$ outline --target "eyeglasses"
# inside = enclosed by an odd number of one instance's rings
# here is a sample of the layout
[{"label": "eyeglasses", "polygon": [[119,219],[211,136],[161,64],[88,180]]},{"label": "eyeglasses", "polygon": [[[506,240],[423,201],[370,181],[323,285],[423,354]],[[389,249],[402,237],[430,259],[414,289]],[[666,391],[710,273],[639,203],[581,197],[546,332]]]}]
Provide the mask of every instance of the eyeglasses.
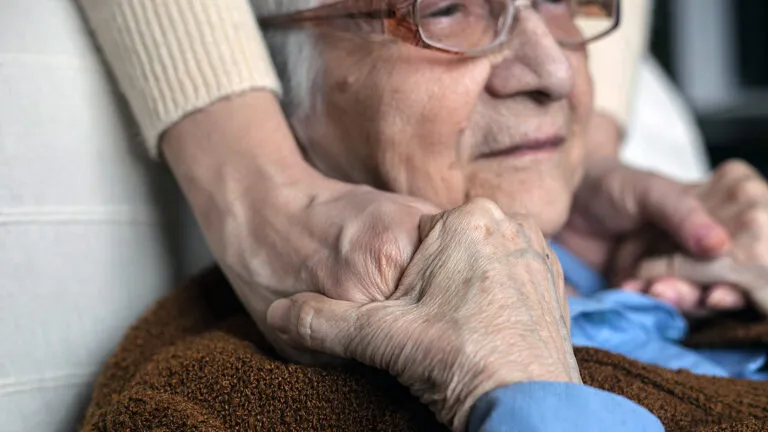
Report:
[{"label": "eyeglasses", "polygon": [[381,34],[388,35],[414,46],[455,54],[473,56],[488,53],[507,41],[517,13],[524,8],[532,8],[536,10],[555,39],[564,47],[578,47],[600,39],[616,29],[620,21],[620,0],[341,0],[331,4],[287,14],[263,17],[258,20],[263,28],[306,26],[331,26],[341,30],[374,35]]}]

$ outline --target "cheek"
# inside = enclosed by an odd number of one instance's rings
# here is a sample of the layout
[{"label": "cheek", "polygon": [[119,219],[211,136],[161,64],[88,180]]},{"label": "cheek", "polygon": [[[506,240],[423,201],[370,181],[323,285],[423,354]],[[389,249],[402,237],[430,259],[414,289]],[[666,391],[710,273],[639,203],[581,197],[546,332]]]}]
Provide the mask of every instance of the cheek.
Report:
[{"label": "cheek", "polygon": [[571,61],[574,73],[574,88],[569,98],[569,104],[572,115],[571,143],[568,156],[568,175],[570,183],[574,189],[580,182],[583,174],[585,155],[588,146],[586,141],[588,129],[593,113],[593,86],[591,77],[588,71],[585,55],[579,52],[572,54]]},{"label": "cheek", "polygon": [[465,141],[461,139],[486,81],[489,68],[481,63],[459,62],[452,58],[450,63],[444,61],[442,55],[432,64],[424,65],[424,60],[410,64],[407,60],[398,62],[386,79],[385,87],[389,90],[384,98],[379,134],[385,142],[380,148],[379,165],[387,189],[394,191],[424,198],[443,209],[463,204],[465,193],[465,168],[468,151],[459,144]]},{"label": "cheek", "polygon": [[[385,101],[384,88],[377,84],[378,75],[382,67],[377,68],[374,64],[383,63],[375,56],[365,55],[359,40],[332,35],[323,38],[321,54],[323,59],[322,79],[318,107],[312,111],[294,127],[308,131],[304,144],[310,162],[326,174],[341,180],[378,186],[381,182],[376,173],[376,157],[381,141],[377,135],[378,123]],[[358,58],[370,58],[369,61],[353,61]],[[364,52],[370,54],[370,48]]]}]

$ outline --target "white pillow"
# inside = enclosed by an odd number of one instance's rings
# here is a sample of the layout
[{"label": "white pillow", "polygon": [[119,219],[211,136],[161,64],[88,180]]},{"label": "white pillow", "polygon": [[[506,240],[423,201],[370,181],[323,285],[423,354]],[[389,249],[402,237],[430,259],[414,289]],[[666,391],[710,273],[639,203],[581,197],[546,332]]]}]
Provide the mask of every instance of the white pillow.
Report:
[{"label": "white pillow", "polygon": [[710,164],[703,138],[692,111],[675,86],[654,58],[647,56],[640,64],[636,92],[628,128],[626,139],[621,150],[621,159],[629,165],[661,173],[679,181],[690,182],[707,180],[710,172]]},{"label": "white pillow", "polygon": [[73,0],[2,0],[0,8],[0,430],[25,432],[72,431],[89,397],[93,379],[130,324],[175,282],[176,217],[181,202],[170,178],[159,165],[148,162],[113,90]]}]

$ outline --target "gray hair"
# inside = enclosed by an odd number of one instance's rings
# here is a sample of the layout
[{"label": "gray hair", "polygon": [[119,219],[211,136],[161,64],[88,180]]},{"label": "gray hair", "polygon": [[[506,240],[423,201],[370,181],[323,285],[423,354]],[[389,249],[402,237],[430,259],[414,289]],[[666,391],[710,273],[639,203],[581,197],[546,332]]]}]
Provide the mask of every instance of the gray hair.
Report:
[{"label": "gray hair", "polygon": [[[319,96],[316,92],[321,70],[320,58],[317,52],[315,43],[310,30],[300,29],[284,29],[268,30],[264,29],[264,34],[271,53],[272,59],[282,83],[284,91],[283,106],[289,119],[306,115]],[[256,16],[262,16],[289,12],[314,7],[320,0],[251,0]]]}]

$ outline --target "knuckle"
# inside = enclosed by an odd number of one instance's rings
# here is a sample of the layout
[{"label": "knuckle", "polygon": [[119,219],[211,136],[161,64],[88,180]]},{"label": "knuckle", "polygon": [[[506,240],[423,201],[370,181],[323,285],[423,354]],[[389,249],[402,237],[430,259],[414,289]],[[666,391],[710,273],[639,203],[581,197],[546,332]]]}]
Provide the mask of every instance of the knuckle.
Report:
[{"label": "knuckle", "polygon": [[457,227],[461,227],[457,236],[468,235],[472,237],[486,238],[491,236],[493,234],[495,226],[489,221],[484,218],[473,215],[471,215],[463,220],[461,224],[456,225]]},{"label": "knuckle", "polygon": [[410,258],[406,252],[405,248],[403,248],[394,233],[388,232],[383,234],[372,249],[372,254],[378,269],[383,272],[402,269],[406,266]]},{"label": "knuckle", "polygon": [[394,291],[397,281],[407,265],[416,246],[416,233],[411,234],[399,228],[380,225],[370,226],[358,232],[342,246],[340,265],[335,266],[327,272],[335,284],[327,288],[326,293],[335,293],[339,298],[352,301],[361,301],[381,298]]},{"label": "knuckle", "polygon": [[753,207],[743,212],[741,216],[741,221],[743,226],[747,228],[756,229],[754,228],[768,227],[768,213],[765,208],[761,207]]},{"label": "knuckle", "polygon": [[531,244],[529,246],[533,246],[539,250],[546,251],[546,240],[540,228],[532,216],[526,215],[516,215],[512,218],[513,224],[517,226],[517,229],[521,236],[529,240]]},{"label": "knuckle", "polygon": [[314,347],[313,340],[312,322],[315,314],[314,307],[305,302],[299,302],[295,307],[296,313],[295,317],[296,321],[295,323],[296,333],[300,342],[305,346],[312,348]]},{"label": "knuckle", "polygon": [[521,236],[524,236],[524,233],[520,226],[513,220],[506,220],[503,226],[502,233],[504,238],[509,241],[516,242],[520,240]]},{"label": "knuckle", "polygon": [[503,212],[494,201],[486,198],[477,197],[470,199],[465,206],[474,213],[480,214],[492,220],[496,220],[504,218],[505,216]]},{"label": "knuckle", "polygon": [[492,201],[482,198],[473,198],[463,206],[449,213],[446,218],[447,225],[460,229],[459,235],[465,233],[485,238],[491,235],[497,227],[499,218],[495,217],[493,207],[497,206]]},{"label": "knuckle", "polygon": [[754,262],[762,266],[768,265],[768,245],[764,244],[754,245],[752,252],[754,258]]},{"label": "knuckle", "polygon": [[768,194],[768,187],[762,179],[754,177],[749,177],[735,184],[731,192],[733,198],[738,201],[757,201],[765,198]]},{"label": "knuckle", "polygon": [[730,178],[739,177],[744,175],[753,173],[755,171],[750,164],[742,159],[734,158],[735,159],[730,159],[720,164],[716,171],[716,176],[724,178]]}]

